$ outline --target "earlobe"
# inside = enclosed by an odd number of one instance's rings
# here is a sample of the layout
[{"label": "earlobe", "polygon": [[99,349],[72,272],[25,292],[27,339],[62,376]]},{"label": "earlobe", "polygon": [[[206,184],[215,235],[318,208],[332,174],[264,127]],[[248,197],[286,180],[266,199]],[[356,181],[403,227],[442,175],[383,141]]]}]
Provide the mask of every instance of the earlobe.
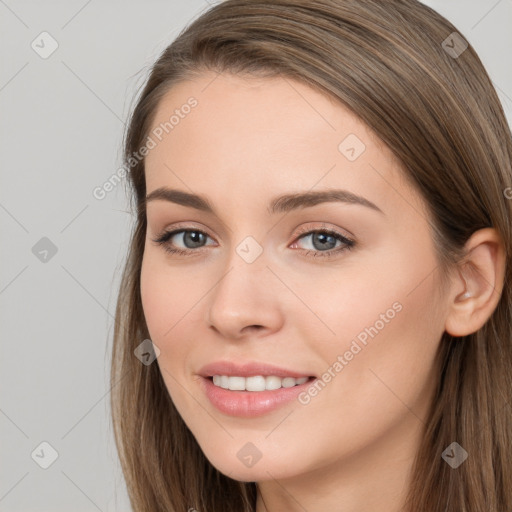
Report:
[{"label": "earlobe", "polygon": [[454,280],[450,289],[451,299],[449,299],[448,312],[445,324],[445,330],[453,336],[458,337],[467,335],[475,332],[482,327],[495,310],[501,296],[505,271],[505,253],[502,241],[497,232],[491,228],[484,228],[474,233],[466,244],[466,256],[457,269],[458,277]]}]

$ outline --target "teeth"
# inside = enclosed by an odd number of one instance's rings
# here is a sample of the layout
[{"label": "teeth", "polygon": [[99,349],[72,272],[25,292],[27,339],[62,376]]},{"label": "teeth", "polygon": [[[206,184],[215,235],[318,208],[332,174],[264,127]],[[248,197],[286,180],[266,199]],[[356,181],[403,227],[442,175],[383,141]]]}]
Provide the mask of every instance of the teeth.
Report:
[{"label": "teeth", "polygon": [[281,387],[286,388],[305,383],[308,379],[308,377],[304,377],[296,379],[290,377],[282,378],[275,376],[253,376],[249,377],[214,375],[213,380],[214,385],[225,389],[243,391],[260,391],[281,389]]}]

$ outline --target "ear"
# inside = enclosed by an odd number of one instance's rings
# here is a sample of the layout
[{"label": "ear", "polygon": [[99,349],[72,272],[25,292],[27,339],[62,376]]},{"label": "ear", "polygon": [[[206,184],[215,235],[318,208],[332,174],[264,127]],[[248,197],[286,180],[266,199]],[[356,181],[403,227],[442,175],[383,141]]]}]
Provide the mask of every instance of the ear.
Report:
[{"label": "ear", "polygon": [[444,329],[453,336],[458,337],[467,335],[475,332],[483,326],[495,309],[499,301],[503,287],[506,260],[504,247],[501,238],[495,229],[485,228],[475,232],[465,244],[466,256],[456,270],[457,277],[454,278],[449,292],[448,311]]}]

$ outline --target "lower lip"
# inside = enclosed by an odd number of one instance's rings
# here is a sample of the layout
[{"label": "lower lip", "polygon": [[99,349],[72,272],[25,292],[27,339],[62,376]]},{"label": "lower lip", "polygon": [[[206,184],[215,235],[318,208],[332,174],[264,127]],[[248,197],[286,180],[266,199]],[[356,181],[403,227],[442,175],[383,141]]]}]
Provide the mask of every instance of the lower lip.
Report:
[{"label": "lower lip", "polygon": [[281,406],[297,398],[299,394],[307,389],[312,383],[314,379],[310,379],[302,384],[287,388],[282,388],[275,390],[268,390],[259,392],[247,391],[233,391],[222,388],[213,384],[212,380],[201,376],[201,382],[206,395],[212,404],[219,410],[224,413],[232,416],[245,417],[253,417],[260,416],[275,410]]}]

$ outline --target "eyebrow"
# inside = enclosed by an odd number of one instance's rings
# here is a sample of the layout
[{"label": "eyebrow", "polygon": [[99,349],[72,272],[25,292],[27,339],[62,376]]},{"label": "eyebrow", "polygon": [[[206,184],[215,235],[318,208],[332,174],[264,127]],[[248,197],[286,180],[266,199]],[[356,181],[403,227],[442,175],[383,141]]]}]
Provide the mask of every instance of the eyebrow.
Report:
[{"label": "eyebrow", "polygon": [[[285,213],[293,210],[310,207],[326,202],[340,202],[350,204],[356,204],[364,206],[384,214],[384,212],[375,204],[367,199],[346,190],[338,189],[331,189],[320,191],[310,191],[302,193],[293,193],[281,195],[273,198],[270,202],[267,210],[270,214]],[[162,200],[197,209],[218,216],[214,208],[206,197],[174,189],[170,189],[166,187],[161,187],[156,189],[146,196],[146,204],[152,201],[158,200]]]}]

